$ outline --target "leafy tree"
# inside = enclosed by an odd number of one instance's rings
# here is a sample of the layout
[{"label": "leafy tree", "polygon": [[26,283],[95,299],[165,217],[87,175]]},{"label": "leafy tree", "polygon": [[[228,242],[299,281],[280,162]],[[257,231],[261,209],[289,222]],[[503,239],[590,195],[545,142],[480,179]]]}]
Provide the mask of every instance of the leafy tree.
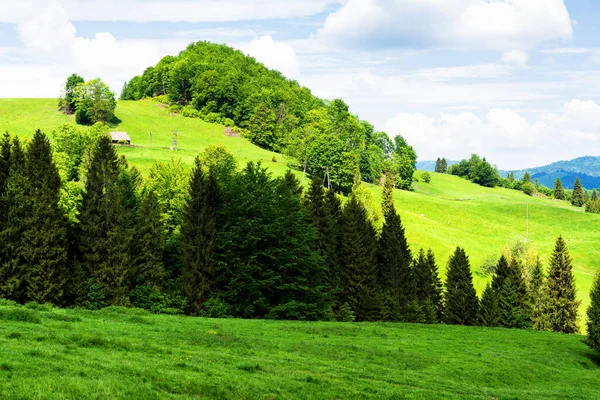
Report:
[{"label": "leafy tree", "polygon": [[380,319],[380,301],[377,282],[377,266],[376,259],[377,247],[376,232],[369,219],[365,208],[356,197],[351,196],[344,208],[341,221],[340,272],[340,286],[341,290],[340,297],[342,303],[347,302],[354,313],[357,321],[370,321]]},{"label": "leafy tree", "polygon": [[248,123],[248,128],[251,140],[258,145],[270,149],[276,149],[277,139],[275,136],[275,126],[277,118],[275,112],[268,107],[264,102],[260,102],[256,107]]},{"label": "leafy tree", "polygon": [[75,112],[76,108],[76,94],[75,94],[77,86],[84,83],[84,79],[80,76],[76,74],[72,74],[72,75],[68,77],[65,84],[63,96],[59,100],[59,108],[66,113],[71,114]]},{"label": "leafy tree", "polygon": [[216,180],[214,170],[204,171],[200,159],[196,158],[195,166],[191,176],[189,194],[184,214],[182,227],[183,277],[184,288],[187,295],[191,314],[197,315],[202,312],[204,303],[208,300],[216,289],[216,277],[215,244],[217,232],[217,216],[221,202],[219,190]]},{"label": "leafy tree", "polygon": [[565,197],[565,193],[560,178],[557,177],[554,183],[554,187],[553,194],[555,199],[559,200],[563,200]]},{"label": "leafy tree", "polygon": [[589,347],[597,351],[600,351],[600,273],[597,273],[594,280],[590,294],[590,306],[588,307],[587,314],[588,319],[587,324],[587,337],[586,342]]},{"label": "leafy tree", "polygon": [[346,146],[343,140],[337,137],[328,135],[324,135],[318,137],[312,142],[307,151],[307,171],[311,176],[316,174],[324,176],[326,186],[330,186],[338,191],[348,194],[351,190],[355,173],[359,169],[357,160],[353,154],[345,151]]},{"label": "leafy tree", "polygon": [[453,175],[464,177],[477,184],[488,187],[494,187],[499,183],[500,179],[498,172],[485,158],[480,158],[477,154],[472,154],[469,160],[462,160],[457,164],[451,166],[448,172]]},{"label": "leafy tree", "polygon": [[499,305],[499,297],[496,290],[495,291],[489,283],[488,283],[482,295],[479,312],[479,323],[484,326],[493,327],[497,327],[501,326],[501,315]]},{"label": "leafy tree", "polygon": [[447,276],[445,286],[446,290],[445,295],[444,322],[449,324],[470,325],[476,325],[478,321],[478,315],[479,303],[473,283],[468,257],[463,249],[458,246],[454,253],[449,260]]},{"label": "leafy tree", "polygon": [[545,313],[548,319],[548,325],[549,329],[555,332],[570,333],[575,333],[578,331],[577,320],[577,312],[580,302],[576,300],[576,290],[574,277],[572,271],[572,261],[563,238],[559,235],[550,261],[550,266],[547,279],[548,296]]},{"label": "leafy tree", "polygon": [[209,145],[206,149],[201,152],[199,156],[203,166],[206,169],[213,169],[218,180],[219,181],[226,181],[238,168],[238,164],[236,159],[226,146],[220,145]]},{"label": "leafy tree", "polygon": [[582,207],[585,203],[586,202],[585,198],[585,194],[582,187],[581,182],[579,178],[577,178],[575,182],[571,198],[571,204],[576,207]]},{"label": "leafy tree", "polygon": [[416,170],[416,164],[417,156],[414,150],[401,135],[397,135],[394,139],[395,147],[392,162],[395,179],[396,187],[405,190],[410,190],[412,186],[413,175]]},{"label": "leafy tree", "polygon": [[76,121],[81,124],[93,124],[97,122],[110,122],[114,117],[114,113],[116,106],[115,94],[109,88],[106,84],[99,79],[95,79],[78,85],[74,90]]}]

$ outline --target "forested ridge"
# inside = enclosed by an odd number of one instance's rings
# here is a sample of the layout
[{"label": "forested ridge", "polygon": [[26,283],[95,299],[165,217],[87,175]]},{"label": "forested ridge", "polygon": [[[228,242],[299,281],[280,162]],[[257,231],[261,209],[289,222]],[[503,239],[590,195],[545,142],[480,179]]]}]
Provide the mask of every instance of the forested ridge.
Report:
[{"label": "forested ridge", "polygon": [[198,41],[190,45],[177,56],[166,56],[156,66],[147,68],[142,75],[134,77],[122,87],[121,100],[137,100],[147,97],[156,97],[170,104],[172,110],[186,116],[240,128],[243,135],[259,146],[288,154],[295,159],[297,168],[306,168],[309,174],[322,174],[326,169],[332,187],[349,194],[355,173],[358,169],[364,182],[375,183],[386,172],[393,175],[399,188],[410,190],[417,157],[411,146],[399,135],[392,141],[387,133],[374,130],[373,125],[351,113],[347,104],[341,99],[325,101],[311,94],[310,90],[257,62],[252,58],[227,46]]}]

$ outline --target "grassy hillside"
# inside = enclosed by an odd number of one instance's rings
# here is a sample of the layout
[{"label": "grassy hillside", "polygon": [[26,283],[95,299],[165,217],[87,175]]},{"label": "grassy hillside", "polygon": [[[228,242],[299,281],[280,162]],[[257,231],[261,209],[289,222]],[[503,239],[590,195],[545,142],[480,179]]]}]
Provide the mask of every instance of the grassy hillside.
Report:
[{"label": "grassy hillside", "polygon": [[[589,215],[562,202],[529,197],[517,191],[497,188],[493,189],[480,187],[458,177],[433,174],[431,183],[416,182],[414,192],[395,191],[396,204],[405,225],[409,242],[415,252],[420,247],[433,248],[444,273],[447,259],[457,245],[464,247],[470,256],[473,270],[478,270],[486,258],[498,256],[503,247],[525,237],[526,231],[526,209],[529,202],[529,237],[546,263],[549,258],[556,238],[560,233],[566,238],[574,263],[583,312],[589,301],[588,294],[600,257],[600,215]],[[259,148],[244,139],[225,136],[222,126],[205,123],[198,119],[191,119],[169,114],[155,101],[119,102],[115,115],[122,121],[113,129],[128,132],[135,147],[119,147],[119,151],[127,155],[128,160],[144,173],[155,160],[167,160],[178,156],[189,165],[200,150],[211,144],[225,144],[242,163],[252,160],[261,161],[276,174],[283,174],[287,168],[285,157]],[[0,130],[31,136],[37,127],[48,133],[71,118],[56,111],[56,99],[0,99]],[[179,152],[169,151],[173,129],[178,130]],[[475,275],[475,284],[480,292],[488,278]],[[379,202],[381,194],[380,187],[371,186],[372,194]],[[152,147],[149,147],[149,132],[152,132]],[[271,161],[274,155],[277,162]]]},{"label": "grassy hillside", "polygon": [[254,320],[216,319],[155,315],[136,309],[109,308],[98,311],[49,309],[35,310],[0,303],[0,399],[100,399],[109,398],[154,399],[160,398],[279,399],[355,398],[408,399],[592,399],[597,398],[597,383],[600,370],[598,357],[581,342],[581,336],[527,331],[452,326],[379,323],[320,323]]}]

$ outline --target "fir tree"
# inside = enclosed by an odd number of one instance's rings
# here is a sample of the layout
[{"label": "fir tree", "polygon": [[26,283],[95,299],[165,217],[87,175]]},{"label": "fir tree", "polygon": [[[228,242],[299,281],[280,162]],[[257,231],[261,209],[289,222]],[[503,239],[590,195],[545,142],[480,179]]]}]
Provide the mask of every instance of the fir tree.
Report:
[{"label": "fir tree", "polygon": [[577,178],[575,182],[571,198],[571,204],[576,207],[582,207],[585,203],[586,202],[585,198],[585,194],[582,187],[581,182],[579,178]]},{"label": "fir tree", "polygon": [[590,306],[588,307],[587,314],[588,319],[587,324],[587,335],[586,344],[593,349],[600,352],[600,272],[596,274],[592,288],[590,292]]},{"label": "fir tree", "polygon": [[[351,196],[344,208],[341,221],[340,272],[341,302],[347,302],[355,314],[357,321],[366,321],[375,320],[380,317],[378,308],[378,282],[376,257],[377,247],[376,232],[368,217],[366,209],[355,196]],[[390,253],[394,251],[390,249]]]},{"label": "fir tree", "polygon": [[[412,257],[405,235],[405,231],[400,218],[396,211],[389,195],[384,197],[383,208],[387,210],[381,234],[378,243],[377,259],[378,263],[378,280],[382,295],[385,300],[386,306],[385,312],[387,319],[409,321],[414,321],[416,293],[415,281],[411,267]],[[386,178],[386,186],[388,192],[392,182]],[[425,256],[423,261],[426,266]]]},{"label": "fir tree", "polygon": [[527,289],[519,263],[514,256],[509,264],[505,256],[503,254],[498,262],[491,286],[497,297],[500,314],[500,325],[509,328],[524,327],[528,325],[529,317],[527,302]]},{"label": "fir tree", "polygon": [[426,318],[425,322],[430,323],[440,322],[442,311],[442,284],[438,274],[437,266],[435,262],[435,258],[431,250],[427,251],[427,256],[422,248],[413,262],[413,269],[416,286],[416,296],[419,303]]},{"label": "fir tree", "polygon": [[478,309],[479,307],[477,295],[474,287],[468,257],[463,249],[458,246],[456,250],[450,258],[445,286],[446,290],[445,297],[444,322],[449,324],[474,325],[478,323]]},{"label": "fir tree", "polygon": [[551,257],[547,280],[548,296],[545,313],[547,317],[548,325],[549,329],[556,332],[571,333],[575,333],[578,331],[577,320],[577,315],[578,307],[580,302],[576,300],[576,290],[574,277],[572,271],[571,257],[568,252],[565,241],[560,235],[556,242],[555,248]]},{"label": "fir tree", "polygon": [[530,176],[529,172],[526,172],[523,177],[522,181],[524,184],[527,183],[532,183],[531,178],[531,174]]},{"label": "fir tree", "polygon": [[509,173],[507,178],[510,183],[511,181],[511,183],[515,181],[515,177],[513,172],[511,172]]},{"label": "fir tree", "polygon": [[501,318],[499,305],[498,296],[497,292],[493,289],[491,285],[488,283],[482,295],[479,312],[479,323],[484,326],[492,327],[496,327],[501,326]]},{"label": "fir tree", "polygon": [[196,158],[196,163],[190,181],[190,189],[182,226],[182,243],[184,268],[182,278],[191,314],[196,315],[201,313],[204,304],[216,289],[215,261],[214,257],[215,243],[217,231],[217,218],[220,202],[220,195],[215,176],[212,168],[208,173],[204,171],[199,158]]},{"label": "fir tree", "polygon": [[67,278],[67,219],[59,205],[61,182],[58,171],[53,161],[50,142],[45,135],[38,130],[35,134],[26,154],[25,175],[27,182],[26,196],[29,209],[20,244],[25,270],[24,278],[26,282],[26,300],[41,303],[49,302],[58,305],[63,297],[63,291]]},{"label": "fir tree", "polygon": [[394,183],[393,177],[389,173],[385,177],[384,184],[382,192],[382,210],[384,217],[394,209],[393,195]]},{"label": "fir tree", "polygon": [[445,158],[442,158],[441,165],[441,170],[440,172],[444,174],[447,173],[448,167],[447,162]]},{"label": "fir tree", "polygon": [[529,290],[530,298],[529,302],[531,309],[531,317],[534,329],[542,331],[546,329],[546,319],[544,313],[544,306],[546,299],[546,291],[545,278],[540,259],[538,257],[531,271]]},{"label": "fir tree", "polygon": [[[130,191],[127,187],[131,182],[131,176],[125,176],[129,173],[122,170],[110,137],[105,135],[101,137],[93,151],[86,182],[86,191],[83,198],[80,220],[79,248],[81,272],[82,278],[87,280],[87,286],[103,296],[106,302],[113,305],[127,305],[133,277],[133,270],[131,250],[133,235],[132,228],[135,216],[127,205],[133,201],[127,197]],[[83,285],[82,281],[74,284]]]},{"label": "fir tree", "polygon": [[553,194],[555,199],[560,200],[564,200],[565,196],[564,188],[563,188],[561,180],[557,177],[554,183],[554,187]]},{"label": "fir tree", "polygon": [[146,193],[141,203],[138,214],[135,241],[135,253],[133,258],[135,267],[134,283],[136,286],[159,287],[165,277],[165,271],[163,263],[164,238],[163,227],[161,220],[160,207],[156,194],[151,190]]},{"label": "fir tree", "polygon": [[441,159],[438,157],[436,160],[434,171],[434,172],[439,173],[441,173]]},{"label": "fir tree", "polygon": [[595,188],[592,192],[591,199],[591,201],[596,201],[598,200],[598,196],[597,191]]}]

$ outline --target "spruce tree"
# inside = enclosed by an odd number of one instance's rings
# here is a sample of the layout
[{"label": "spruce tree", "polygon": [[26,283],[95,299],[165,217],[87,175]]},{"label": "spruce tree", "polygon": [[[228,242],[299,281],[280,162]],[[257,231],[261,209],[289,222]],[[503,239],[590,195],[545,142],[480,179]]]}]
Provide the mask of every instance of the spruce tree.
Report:
[{"label": "spruce tree", "polygon": [[163,263],[163,253],[165,243],[159,203],[156,194],[150,190],[145,195],[141,203],[138,214],[135,241],[135,252],[133,260],[135,266],[134,283],[135,286],[160,287],[165,276],[165,271]]},{"label": "spruce tree", "polygon": [[217,229],[217,218],[220,202],[220,195],[213,168],[207,172],[203,169],[200,159],[196,158],[195,165],[190,180],[190,186],[188,200],[185,210],[182,227],[183,271],[182,278],[184,289],[188,299],[189,310],[192,315],[198,315],[202,312],[204,304],[211,296],[216,289],[216,278],[214,252]]},{"label": "spruce tree", "polygon": [[529,172],[526,172],[524,175],[522,182],[525,184],[526,183],[532,183],[531,178],[531,174],[530,176]]},{"label": "spruce tree", "polygon": [[479,306],[478,299],[473,283],[468,257],[462,248],[458,247],[450,258],[445,286],[445,298],[444,322],[448,324],[473,325],[477,324],[478,320],[478,310]]},{"label": "spruce tree", "polygon": [[25,176],[27,180],[28,216],[21,239],[20,245],[25,269],[26,291],[26,300],[41,303],[49,302],[55,304],[60,304],[67,279],[67,219],[59,205],[61,182],[58,171],[53,161],[50,142],[46,136],[38,130],[28,148],[26,156],[25,171]]},{"label": "spruce tree", "polygon": [[438,271],[433,252],[429,250],[426,255],[422,248],[413,262],[413,269],[416,286],[416,297],[425,317],[425,322],[430,323],[440,322],[442,314],[442,293],[443,289],[441,281],[438,275]]},{"label": "spruce tree", "polygon": [[439,173],[441,173],[441,159],[438,157],[436,160],[434,171],[434,172]]},{"label": "spruce tree", "polygon": [[447,162],[445,158],[442,158],[441,165],[441,173],[443,173],[443,174],[447,173],[448,167]]},{"label": "spruce tree", "polygon": [[[382,208],[387,210],[381,234],[378,243],[377,259],[378,265],[378,282],[386,306],[384,310],[388,320],[414,321],[417,305],[415,281],[411,266],[412,258],[405,235],[405,231],[399,215],[397,214],[390,195],[385,195]],[[391,193],[391,179],[386,178],[384,192]],[[422,258],[425,265],[426,263],[425,257]]]},{"label": "spruce tree", "polygon": [[555,199],[560,200],[564,200],[565,196],[564,188],[563,188],[561,180],[557,177],[554,183],[554,187],[553,194]]},{"label": "spruce tree", "polygon": [[588,307],[587,314],[588,319],[587,324],[587,335],[586,344],[593,349],[600,352],[600,272],[598,272],[595,277],[590,294],[590,306]]},{"label": "spruce tree", "polygon": [[491,286],[497,297],[498,304],[500,315],[500,324],[505,327],[512,328],[520,328],[528,326],[529,320],[527,289],[526,284],[523,278],[521,268],[516,258],[512,257],[510,265],[503,254],[498,262]]},{"label": "spruce tree", "polygon": [[[370,321],[379,319],[381,310],[377,309],[380,304],[378,281],[376,256],[377,250],[376,232],[368,217],[367,210],[355,196],[351,196],[344,208],[341,221],[340,272],[341,303],[347,302],[351,309],[355,314],[357,321]],[[389,253],[393,253],[393,249],[389,249]]]},{"label": "spruce tree", "polygon": [[544,306],[546,299],[546,291],[545,278],[541,261],[538,257],[531,271],[529,290],[530,297],[529,302],[531,309],[531,317],[534,329],[542,331],[546,329],[546,320],[544,312]]},{"label": "spruce tree", "polygon": [[394,207],[393,196],[394,182],[393,178],[390,173],[385,176],[384,184],[382,192],[382,211],[384,216],[391,212]]},{"label": "spruce tree", "polygon": [[2,247],[2,264],[0,264],[0,296],[24,303],[27,299],[27,292],[25,276],[25,264],[22,244],[22,238],[28,226],[30,215],[30,205],[28,193],[28,182],[25,172],[25,155],[19,141],[15,136],[10,147],[10,155],[3,155],[9,160],[8,175],[4,192],[0,200],[3,219],[3,228],[0,234],[0,243]]},{"label": "spruce tree", "polygon": [[[105,135],[101,137],[93,151],[86,182],[86,189],[82,203],[82,210],[80,215],[79,254],[81,274],[88,289],[87,297],[103,297],[106,303],[113,305],[128,305],[133,276],[132,247],[133,232],[132,228],[135,216],[127,204],[133,201],[128,197],[130,190],[131,176],[126,176],[129,172],[123,171],[110,137]],[[82,285],[82,282],[73,282],[74,285]]]},{"label": "spruce tree", "polygon": [[501,319],[498,296],[497,292],[493,289],[491,285],[488,283],[482,295],[481,300],[479,311],[479,323],[484,326],[493,327],[497,327],[501,326]]},{"label": "spruce tree", "polygon": [[559,235],[550,261],[550,267],[548,273],[547,281],[548,295],[545,312],[547,319],[549,329],[555,332],[574,333],[578,332],[577,319],[577,313],[580,302],[576,300],[576,289],[575,282],[572,270],[572,261],[567,249],[565,241]]},{"label": "spruce tree", "polygon": [[585,203],[586,202],[585,198],[585,194],[582,187],[581,182],[579,178],[577,178],[575,182],[571,198],[571,204],[576,207],[582,207]]}]

